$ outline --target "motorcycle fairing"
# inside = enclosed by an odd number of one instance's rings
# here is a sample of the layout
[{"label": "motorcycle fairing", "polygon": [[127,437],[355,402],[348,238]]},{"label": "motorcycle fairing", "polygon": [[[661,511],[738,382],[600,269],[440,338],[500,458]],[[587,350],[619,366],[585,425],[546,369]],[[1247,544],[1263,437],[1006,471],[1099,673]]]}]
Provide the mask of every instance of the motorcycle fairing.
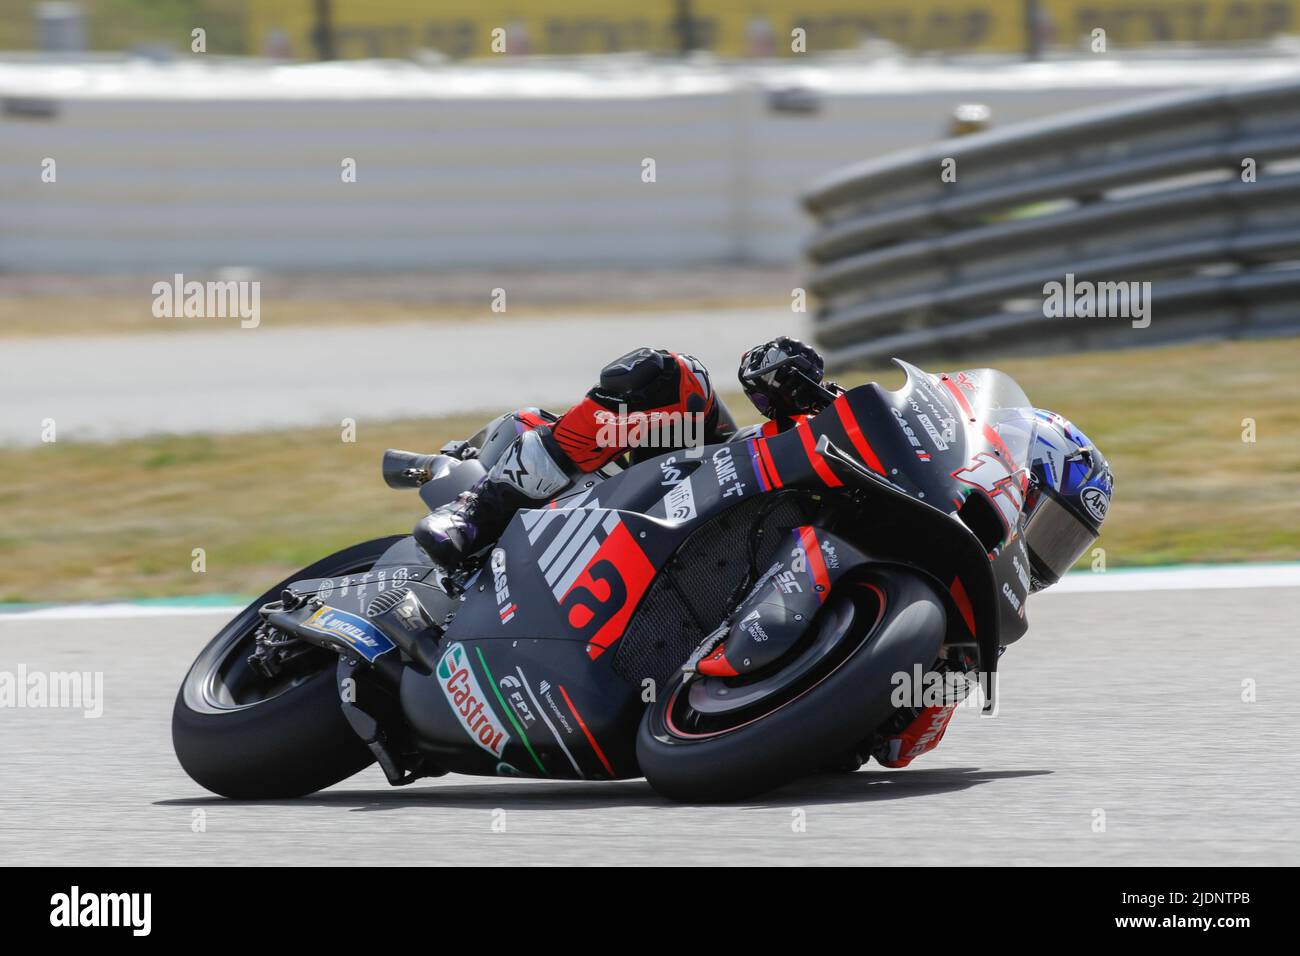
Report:
[{"label": "motorcycle fairing", "polygon": [[[980,651],[980,668],[995,671],[998,648],[1019,638],[1026,629],[1024,603],[1029,587],[1016,567],[1028,568],[1020,533],[1027,457],[1034,426],[1027,398],[1009,377],[988,369],[934,376],[898,361],[908,376],[903,388],[893,392],[873,383],[849,390],[816,416],[787,431],[746,441],[754,474],[764,490],[794,487],[834,489],[850,484],[870,500],[868,524],[854,538],[861,547],[929,571],[947,587],[952,608]],[[993,529],[982,542],[971,528]],[[832,450],[849,461],[838,461],[824,450]],[[995,477],[990,460],[1001,468]],[[982,514],[992,521],[975,521]]]},{"label": "motorcycle fairing", "polygon": [[[503,559],[490,561],[470,581],[444,642],[463,646],[463,659],[481,689],[470,709],[484,697],[502,725],[501,754],[464,745],[468,729],[454,699],[469,681],[429,694],[427,678],[413,674],[403,679],[401,701],[423,750],[451,771],[563,777],[623,777],[637,774],[631,730],[655,688],[636,685],[615,673],[612,654],[649,587],[690,535],[743,502],[781,490],[853,492],[867,503],[865,526],[854,531],[855,546],[877,560],[900,561],[930,573],[948,589],[954,628],[979,650],[980,668],[994,672],[999,647],[1024,633],[1024,587],[1014,565],[1028,566],[1019,537],[1018,486],[1022,491],[1024,434],[1016,432],[1020,392],[1007,377],[983,369],[936,378],[902,363],[909,380],[895,393],[873,384],[854,388],[817,415],[782,433],[660,455],[604,480],[596,475],[547,507],[517,513],[498,544]],[[973,496],[1002,521],[997,539],[982,543],[963,519],[963,505]],[[1006,472],[991,481],[992,461]]]},{"label": "motorcycle fairing", "polygon": [[[613,670],[614,648],[650,584],[686,539],[715,517],[760,492],[742,448],[724,444],[662,455],[603,481],[593,480],[547,507],[518,513],[499,541],[500,559],[495,556],[469,581],[458,612],[443,640],[464,644],[480,685],[501,688],[510,708],[495,705],[508,723],[513,715],[520,725],[503,747],[503,763],[521,774],[566,777],[624,777],[638,774],[630,729],[639,718],[651,690],[622,678]],[[464,748],[466,731],[447,702],[404,680],[402,702],[425,751],[447,769],[483,773],[492,756]],[[505,695],[501,675],[512,675],[521,686],[508,688],[517,696]],[[521,703],[535,718],[547,714],[552,721],[528,720]],[[528,680],[515,673],[522,666]]]},{"label": "motorcycle fairing", "polygon": [[[478,683],[503,692],[494,705],[514,732],[503,743],[501,763],[520,775],[610,778],[637,775],[632,728],[644,707],[641,690],[613,672],[610,650],[622,635],[647,588],[684,539],[730,502],[713,480],[710,453],[725,445],[664,455],[599,483],[595,481],[547,507],[520,512],[512,521],[489,562],[468,582],[461,607],[443,641],[463,644]],[[403,681],[403,705],[428,754],[448,769],[482,773],[493,755],[464,752],[465,729],[447,702],[429,706],[427,689]],[[623,508],[603,507],[605,501],[616,501]]]},{"label": "motorcycle fairing", "polygon": [[292,582],[286,590],[299,598],[314,598],[336,610],[366,617],[371,604],[376,598],[394,589],[408,588],[414,592],[433,622],[440,624],[448,620],[460,603],[439,586],[432,563],[410,536],[397,540],[368,571],[336,578],[305,578]]},{"label": "motorcycle fairing", "polygon": [[[449,639],[532,639],[581,641],[594,661],[617,641],[654,575],[693,531],[758,490],[740,446],[719,444],[663,454],[605,480],[592,480],[546,507],[520,511],[499,540],[502,561],[492,561],[468,581],[466,598],[448,633]],[[517,610],[512,616],[501,613],[513,604]]]},{"label": "motorcycle fairing", "polygon": [[[638,722],[644,703],[633,688],[610,672],[607,659],[593,665],[581,642],[562,640],[479,640],[443,641],[443,660],[431,676],[408,669],[401,678],[400,704],[422,751],[440,766],[457,772],[566,779],[618,779],[638,775],[634,743],[626,730]],[[465,747],[467,739],[478,746]],[[431,692],[431,679],[438,687]]]},{"label": "motorcycle fairing", "polygon": [[765,572],[733,615],[727,633],[718,646],[700,660],[695,669],[706,676],[733,677],[758,671],[779,659],[797,643],[830,593],[832,585],[847,571],[864,563],[867,558],[843,538],[811,525],[803,525],[790,530],[790,544],[783,556]]},{"label": "motorcycle fairing", "polygon": [[373,663],[380,656],[396,649],[396,644],[364,617],[327,605],[321,605],[298,623],[299,627],[343,641],[368,662]]}]

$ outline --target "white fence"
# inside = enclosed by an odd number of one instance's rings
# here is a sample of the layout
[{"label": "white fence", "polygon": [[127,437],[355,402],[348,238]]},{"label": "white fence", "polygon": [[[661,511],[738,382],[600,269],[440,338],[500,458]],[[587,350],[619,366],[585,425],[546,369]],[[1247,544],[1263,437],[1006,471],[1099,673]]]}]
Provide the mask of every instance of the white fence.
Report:
[{"label": "white fence", "polygon": [[[979,70],[892,65],[730,71],[619,61],[605,67],[435,68],[382,64],[280,67],[254,64],[0,63],[0,272],[162,272],[240,266],[289,271],[672,265],[718,262],[794,262],[809,229],[796,197],[809,183],[846,164],[937,139],[956,103],[973,100],[991,105],[996,125],[1162,90],[1235,78],[1267,77],[1292,68],[1274,63],[1171,63],[1103,69],[1085,62],[1070,69],[1009,65]],[[792,86],[812,112],[773,109],[778,91]],[[343,182],[343,160],[356,160],[356,182]],[[654,182],[643,181],[645,159],[654,159]],[[51,159],[55,181],[43,181]]]}]

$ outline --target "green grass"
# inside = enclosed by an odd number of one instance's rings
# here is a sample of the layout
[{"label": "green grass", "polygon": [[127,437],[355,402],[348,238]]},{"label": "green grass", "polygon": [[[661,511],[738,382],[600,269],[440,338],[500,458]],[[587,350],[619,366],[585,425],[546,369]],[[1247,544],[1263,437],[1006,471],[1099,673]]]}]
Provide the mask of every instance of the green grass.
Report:
[{"label": "green grass", "polygon": [[[996,362],[996,366],[1013,375],[1036,404],[1056,410],[1073,420],[1106,454],[1116,477],[1113,505],[1101,541],[1109,567],[1172,564],[1300,559],[1300,338],[1248,341]],[[1257,441],[1244,443],[1242,420],[1255,419]],[[891,370],[881,381],[896,388],[902,377]]]},{"label": "green grass", "polygon": [[[254,594],[324,554],[364,539],[407,531],[424,510],[415,492],[389,490],[379,476],[379,457],[386,446],[428,450],[476,431],[485,416],[461,416],[428,421],[359,425],[356,443],[343,443],[337,429],[231,436],[161,437],[110,445],[61,443],[0,453],[5,478],[0,493],[0,603],[148,597],[215,593]],[[1110,567],[1202,562],[1300,559],[1300,339],[1286,339],[997,362],[1020,382],[1035,402],[1071,417],[1107,454],[1117,475],[1114,505],[1101,541]],[[902,375],[893,367],[874,376],[892,388],[901,383]],[[1241,440],[1243,418],[1255,419],[1258,441]],[[206,572],[191,571],[193,548],[206,550]]]}]

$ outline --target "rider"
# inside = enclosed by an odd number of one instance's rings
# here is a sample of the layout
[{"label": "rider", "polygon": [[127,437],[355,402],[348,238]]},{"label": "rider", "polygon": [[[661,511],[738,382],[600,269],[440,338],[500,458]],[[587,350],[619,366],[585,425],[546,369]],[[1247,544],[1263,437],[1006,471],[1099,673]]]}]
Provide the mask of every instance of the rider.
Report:
[{"label": "rider", "polygon": [[[697,358],[660,349],[641,348],[617,359],[602,369],[599,382],[580,402],[556,420],[535,409],[521,409],[488,426],[484,452],[502,435],[511,442],[491,463],[487,475],[474,488],[426,516],[414,529],[415,538],[436,564],[450,569],[497,538],[520,508],[551,499],[583,474],[593,472],[630,450],[626,440],[636,432],[628,426],[637,420],[654,421],[656,416],[701,415],[703,445],[751,435],[751,428],[738,434],[732,420],[715,395],[708,372]],[[793,338],[781,337],[745,352],[738,375],[748,397],[776,430],[788,428],[800,417],[815,413],[835,398],[839,387],[822,382],[823,360],[815,350]],[[453,453],[463,453],[470,445],[454,442]],[[644,449],[632,448],[634,461]],[[661,445],[654,453],[672,449]]]},{"label": "rider", "polygon": [[[484,429],[485,441],[452,443],[443,450],[464,457],[478,455],[490,464],[486,476],[472,489],[420,520],[413,537],[437,565],[451,569],[498,538],[517,510],[552,499],[583,474],[593,472],[630,450],[634,461],[644,449],[629,447],[633,421],[653,421],[655,416],[700,415],[703,445],[783,431],[825,407],[843,390],[823,378],[824,360],[813,348],[784,335],[743,353],[737,377],[747,396],[768,422],[738,431],[715,394],[707,370],[696,358],[660,349],[640,348],[608,364],[587,396],[558,419],[531,407],[501,417]],[[1032,591],[1054,584],[1099,535],[1111,491],[1111,473],[1104,457],[1070,422],[1055,413],[1036,409],[1037,435],[1031,455],[1030,487],[1025,500],[1024,538],[1030,558]],[[899,710],[872,753],[884,766],[901,767],[938,744],[956,707],[952,705]]]},{"label": "rider", "polygon": [[[1034,409],[1037,428],[1029,455],[1030,475],[1023,511],[1025,518],[1023,534],[1030,565],[1031,594],[1056,583],[1097,539],[1109,508],[1113,479],[1107,460],[1082,432],[1064,417],[1043,409]],[[941,705],[898,709],[873,741],[869,752],[885,767],[902,767],[937,746],[964,693],[957,693]]]}]

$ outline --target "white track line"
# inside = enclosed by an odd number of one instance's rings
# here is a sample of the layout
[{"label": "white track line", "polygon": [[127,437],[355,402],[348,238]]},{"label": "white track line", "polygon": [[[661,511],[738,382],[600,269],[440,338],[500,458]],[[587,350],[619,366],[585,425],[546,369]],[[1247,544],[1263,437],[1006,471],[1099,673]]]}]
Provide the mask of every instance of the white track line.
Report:
[{"label": "white track line", "polygon": [[104,620],[136,618],[195,616],[219,616],[230,617],[242,610],[244,606],[215,606],[138,605],[129,603],[111,603],[107,604],[84,604],[60,605],[5,612],[0,612],[0,622],[25,622],[47,620]]},{"label": "white track line", "polygon": [[1300,563],[1280,563],[1276,564],[1208,565],[1132,570],[1115,570],[1102,573],[1078,572],[1070,574],[1045,594],[1108,592],[1292,587],[1300,586]]}]

